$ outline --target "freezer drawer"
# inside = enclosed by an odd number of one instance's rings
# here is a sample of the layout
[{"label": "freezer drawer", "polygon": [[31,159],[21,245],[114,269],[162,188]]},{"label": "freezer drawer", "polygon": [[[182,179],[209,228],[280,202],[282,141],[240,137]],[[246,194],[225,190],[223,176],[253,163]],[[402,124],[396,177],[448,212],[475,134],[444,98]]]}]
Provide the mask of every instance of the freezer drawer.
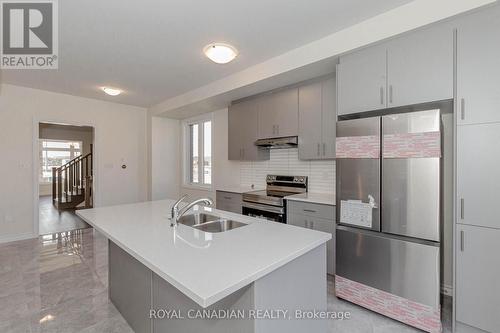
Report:
[{"label": "freezer drawer", "polygon": [[336,235],[336,275],[349,279],[374,288],[438,309],[439,301],[440,269],[439,264],[440,252],[439,243],[425,242],[410,242],[397,237],[370,231],[341,226],[337,226]]},{"label": "freezer drawer", "polygon": [[439,242],[440,238],[440,158],[416,158],[414,159],[384,159],[382,166],[383,174],[382,189],[382,232],[429,240]]}]

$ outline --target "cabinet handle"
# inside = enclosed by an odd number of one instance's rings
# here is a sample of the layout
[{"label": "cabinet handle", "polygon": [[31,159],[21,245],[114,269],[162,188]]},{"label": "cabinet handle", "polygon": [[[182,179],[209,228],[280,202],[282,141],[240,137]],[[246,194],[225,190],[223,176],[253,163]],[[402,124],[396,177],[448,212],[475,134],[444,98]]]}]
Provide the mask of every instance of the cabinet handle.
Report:
[{"label": "cabinet handle", "polygon": [[308,223],[307,219],[306,221],[305,219],[304,222],[305,228],[309,228]]},{"label": "cabinet handle", "polygon": [[380,100],[382,105],[384,105],[384,89],[381,85],[380,90]]},{"label": "cabinet handle", "polygon": [[464,198],[461,198],[460,203],[461,201],[460,214],[462,221],[464,218]]},{"label": "cabinet handle", "polygon": [[463,252],[465,247],[464,246],[464,232],[462,229],[460,232],[460,248],[461,252]]},{"label": "cabinet handle", "polygon": [[327,155],[326,154],[326,143],[323,143],[323,156]]},{"label": "cabinet handle", "polygon": [[461,120],[465,120],[465,100],[463,97],[461,100]]},{"label": "cabinet handle", "polygon": [[310,221],[310,229],[314,229],[314,221]]},{"label": "cabinet handle", "polygon": [[307,209],[303,209],[304,212],[308,212],[315,213],[317,212],[315,210]]},{"label": "cabinet handle", "polygon": [[389,103],[391,103],[392,105],[393,101],[393,87],[391,84],[389,87]]},{"label": "cabinet handle", "polygon": [[317,146],[317,156],[321,155],[320,154],[320,143],[318,143]]},{"label": "cabinet handle", "polygon": [[231,200],[233,198],[225,196],[224,195],[224,199],[229,200]]}]

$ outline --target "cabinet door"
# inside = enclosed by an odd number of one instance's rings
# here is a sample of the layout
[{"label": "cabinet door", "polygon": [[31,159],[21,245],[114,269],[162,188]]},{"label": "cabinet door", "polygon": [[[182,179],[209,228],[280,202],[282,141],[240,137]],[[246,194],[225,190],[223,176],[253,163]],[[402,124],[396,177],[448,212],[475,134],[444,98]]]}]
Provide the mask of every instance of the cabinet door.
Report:
[{"label": "cabinet door", "polygon": [[287,219],[287,224],[288,224],[301,227],[308,228],[308,222],[307,217],[296,214],[288,214]]},{"label": "cabinet door", "polygon": [[258,137],[259,124],[258,121],[259,116],[258,99],[246,101],[232,105],[229,109],[228,118],[228,156],[229,160],[248,160],[252,161],[257,160],[264,160],[269,159],[269,151],[267,150],[260,149],[254,144]]},{"label": "cabinet door", "polygon": [[230,106],[228,110],[228,160],[238,160],[242,159],[243,138],[241,131],[244,126],[244,121],[246,116],[247,106],[248,102],[242,102]]},{"label": "cabinet door", "polygon": [[337,117],[336,106],[337,102],[336,89],[336,82],[335,78],[331,78],[323,82],[322,87],[322,159],[334,159],[335,157],[336,123]]},{"label": "cabinet door", "polygon": [[259,110],[259,138],[270,138],[292,136],[298,136],[298,88],[281,91],[259,98],[260,105]]},{"label": "cabinet door", "polygon": [[457,215],[459,223],[489,227],[500,228],[500,221],[497,210],[499,202],[498,198],[500,193],[500,174],[498,170],[500,163],[500,123],[458,126],[457,127]]},{"label": "cabinet door", "polygon": [[453,29],[447,26],[437,26],[413,33],[394,40],[387,44],[388,52],[388,107],[394,107],[441,100],[453,98]]},{"label": "cabinet door", "polygon": [[223,191],[216,191],[216,209],[232,212],[242,214],[242,195],[238,193],[227,192]]},{"label": "cabinet door", "polygon": [[327,273],[333,275],[335,274],[335,245],[334,241],[335,237],[335,223],[333,220],[329,220],[316,218],[308,218],[309,226],[311,229],[328,233],[332,234],[332,238],[327,243]]},{"label": "cabinet door", "polygon": [[322,152],[322,135],[321,131],[322,125],[322,82],[318,82],[316,83],[307,85],[299,88],[299,143],[298,147],[299,159],[305,160],[316,159],[321,159],[323,155]]},{"label": "cabinet door", "polygon": [[457,255],[456,280],[456,317],[459,322],[490,332],[497,332],[500,325],[500,285],[498,281],[500,273],[500,230],[462,225],[457,225],[456,250]]},{"label": "cabinet door", "polygon": [[386,45],[381,45],[367,48],[341,57],[339,65],[337,66],[338,86],[338,115],[345,115],[360,112],[386,108],[386,74]]},{"label": "cabinet door", "polygon": [[468,124],[500,121],[500,86],[497,81],[500,76],[500,44],[497,39],[500,34],[500,6],[494,6],[487,10],[473,15],[468,16],[459,22],[457,37],[457,91],[459,102],[458,124]]}]

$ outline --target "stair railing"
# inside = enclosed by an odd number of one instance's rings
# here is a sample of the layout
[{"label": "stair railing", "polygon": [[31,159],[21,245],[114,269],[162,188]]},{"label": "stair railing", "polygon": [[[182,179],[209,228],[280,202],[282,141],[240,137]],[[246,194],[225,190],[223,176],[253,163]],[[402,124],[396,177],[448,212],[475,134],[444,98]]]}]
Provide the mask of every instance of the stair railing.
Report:
[{"label": "stair railing", "polygon": [[64,196],[65,202],[71,202],[71,197],[76,194],[82,194],[82,189],[84,189],[85,197],[85,207],[92,207],[92,203],[93,159],[93,148],[91,144],[91,152],[83,156],[78,156],[60,167],[54,167],[52,170],[52,194],[53,202],[61,203]]}]

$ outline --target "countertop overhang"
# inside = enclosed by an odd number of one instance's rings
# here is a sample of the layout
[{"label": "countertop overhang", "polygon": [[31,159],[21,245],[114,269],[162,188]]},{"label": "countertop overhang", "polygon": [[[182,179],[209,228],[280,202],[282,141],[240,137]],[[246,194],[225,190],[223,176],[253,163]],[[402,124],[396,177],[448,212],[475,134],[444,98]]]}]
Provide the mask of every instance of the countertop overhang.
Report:
[{"label": "countertop overhang", "polygon": [[207,307],[297,258],[331,239],[330,234],[227,212],[205,207],[195,206],[195,210],[206,212],[248,224],[249,225],[221,233],[208,233],[183,225],[170,227],[170,208],[175,200],[157,201],[82,210],[77,211],[77,215],[155,273],[164,279],[202,307]]}]

